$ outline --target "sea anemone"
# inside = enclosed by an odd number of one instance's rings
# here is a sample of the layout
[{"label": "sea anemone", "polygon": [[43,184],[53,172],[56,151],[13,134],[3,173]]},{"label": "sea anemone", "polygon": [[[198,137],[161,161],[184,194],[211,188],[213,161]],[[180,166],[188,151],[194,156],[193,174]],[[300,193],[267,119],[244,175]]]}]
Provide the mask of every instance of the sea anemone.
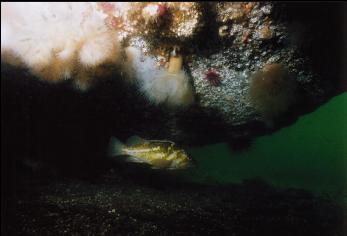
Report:
[{"label": "sea anemone", "polygon": [[43,3],[1,3],[1,29],[3,34],[1,36],[1,56],[4,61],[15,65],[14,61],[9,55],[22,61],[24,65],[30,69],[32,73],[42,79],[49,81],[60,81],[66,79],[73,79],[80,89],[84,90],[88,88],[88,82],[94,73],[101,66],[106,63],[116,63],[119,55],[120,44],[115,31],[108,29],[103,18],[96,10],[93,4],[89,3]]},{"label": "sea anemone", "polygon": [[265,65],[262,69],[253,74],[250,82],[250,86],[249,95],[250,101],[256,110],[263,116],[264,120],[270,122],[288,110],[295,100],[296,96],[296,83],[295,79],[291,76],[286,68],[280,64],[276,63],[274,64],[269,64]]},{"label": "sea anemone", "polygon": [[210,85],[215,86],[217,86],[221,85],[221,78],[219,74],[216,70],[212,69],[208,69],[205,73],[204,79],[208,81]]},{"label": "sea anemone", "polygon": [[140,90],[152,104],[166,104],[172,107],[184,107],[193,103],[194,99],[193,91],[187,73],[182,68],[182,59],[179,54],[170,56],[168,69],[162,68],[158,68],[156,60],[149,56],[144,56],[138,48],[131,47],[126,49],[126,50],[132,70],[132,75],[136,77]]}]

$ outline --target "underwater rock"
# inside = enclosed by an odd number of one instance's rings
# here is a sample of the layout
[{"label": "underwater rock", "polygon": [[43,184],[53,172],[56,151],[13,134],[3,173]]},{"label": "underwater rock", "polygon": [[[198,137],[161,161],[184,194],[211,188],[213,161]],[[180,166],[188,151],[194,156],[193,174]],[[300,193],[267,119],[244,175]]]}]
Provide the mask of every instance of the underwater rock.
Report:
[{"label": "underwater rock", "polygon": [[131,3],[130,8],[125,19],[132,28],[131,30],[134,36],[146,36],[152,41],[158,42],[158,40],[163,39],[170,41],[182,41],[193,38],[201,27],[201,19],[202,15],[199,3],[193,2],[177,2],[155,3],[144,2],[142,3]]},{"label": "underwater rock", "polygon": [[[278,107],[287,108],[290,102],[282,102],[283,106],[274,106],[273,111],[267,110],[265,114],[278,114],[272,131],[282,126],[282,120],[294,120],[300,115],[315,108],[328,99],[337,91],[340,61],[337,48],[343,44],[323,42],[322,34],[338,40],[341,33],[337,27],[331,33],[329,26],[339,21],[340,15],[327,10],[322,7],[311,12],[317,15],[309,15],[299,3],[293,7],[289,4],[262,2],[239,3],[229,2],[206,3],[188,2],[183,3],[175,2],[158,3],[142,2],[140,3],[104,3],[100,5],[92,5],[92,9],[97,9],[95,15],[88,11],[89,7],[83,6],[86,19],[78,17],[69,29],[84,20],[88,23],[90,15],[95,17],[96,21],[85,27],[81,37],[86,40],[76,48],[75,44],[54,48],[54,51],[67,60],[56,59],[54,53],[48,53],[43,59],[30,56],[36,47],[27,55],[23,53],[23,58],[13,57],[6,61],[15,65],[32,65],[49,80],[58,81],[71,77],[78,88],[85,91],[102,78],[109,76],[117,86],[113,87],[115,95],[114,106],[124,107],[125,112],[115,118],[114,122],[129,125],[119,132],[129,135],[137,134],[149,139],[167,139],[189,145],[251,137],[268,132],[264,115],[264,109],[259,109],[259,103],[268,104],[261,107],[273,107],[261,98],[256,102],[249,100],[254,75],[270,64],[283,64],[291,75],[299,93],[298,106],[290,108],[290,115],[279,111]],[[1,48],[3,58],[7,58],[11,51],[5,52],[6,45],[12,45],[7,27],[2,27]],[[304,36],[296,37],[297,24],[307,28]],[[41,68],[42,63],[30,63],[37,59],[46,62],[48,57],[53,63]],[[96,35],[90,34],[89,28],[99,26],[103,31]],[[179,47],[181,51],[179,57],[173,58],[170,54],[175,47]],[[45,52],[53,46],[49,44],[42,44],[40,49]],[[66,37],[59,37],[53,42],[65,42]],[[211,67],[217,74],[205,74]],[[65,35],[65,31],[61,29],[56,34]],[[331,8],[338,10],[337,4]],[[288,85],[284,82],[279,87]],[[123,91],[124,87],[130,90]]]},{"label": "underwater rock", "polygon": [[[337,85],[332,81],[328,82],[330,76],[316,69],[325,66],[321,64],[314,66],[309,53],[302,51],[300,46],[294,43],[292,34],[293,30],[291,18],[282,17],[288,10],[287,6],[275,3],[263,2],[259,3],[209,3],[207,7],[202,7],[202,14],[205,22],[210,22],[189,44],[181,43],[181,48],[185,50],[184,65],[191,78],[197,102],[183,114],[179,111],[162,110],[162,119],[155,118],[152,125],[143,126],[137,131],[147,138],[166,138],[189,145],[194,144],[253,137],[280,128],[283,124],[295,119],[301,114],[316,107],[331,96]],[[283,91],[282,96],[287,98],[277,102],[283,106],[273,106],[269,104],[260,109],[259,103],[267,104],[261,97],[258,102],[252,102],[249,97],[252,85],[252,79],[256,73],[271,64],[284,64],[289,75],[284,77],[278,91]],[[138,48],[150,55],[159,63],[162,57],[152,49],[151,42],[142,36],[137,39],[130,41],[131,46]],[[217,76],[210,76],[212,83],[206,81],[206,72],[213,67],[220,79],[213,80]],[[156,40],[152,42],[164,47],[173,48],[165,41]],[[292,98],[297,101],[298,105],[290,108],[290,114],[285,112],[292,103]],[[312,28],[308,28],[307,34],[318,34]],[[291,87],[297,87],[296,93],[289,99],[289,94],[295,90]],[[162,128],[160,133],[155,131],[159,123]],[[305,41],[303,36],[301,44],[313,43],[311,41]],[[319,38],[316,38],[316,48],[320,47]],[[274,122],[273,126],[268,127],[269,119]],[[295,7],[300,10],[300,5]],[[211,36],[206,39],[206,34]],[[266,113],[264,107],[268,107]]]},{"label": "underwater rock", "polygon": [[[222,33],[223,37],[227,36],[232,37],[235,43],[243,44],[249,42],[251,42],[253,46],[259,45],[259,42],[256,40],[271,39],[274,35],[273,29],[269,29],[269,24],[271,20],[268,15],[272,14],[273,8],[273,4],[268,2],[257,3],[253,2],[246,3],[229,2],[216,3],[216,21],[223,24],[223,31]],[[275,27],[272,27],[278,31],[277,33],[280,34],[280,29],[279,25]],[[230,28],[228,35],[226,31],[226,27]]]}]

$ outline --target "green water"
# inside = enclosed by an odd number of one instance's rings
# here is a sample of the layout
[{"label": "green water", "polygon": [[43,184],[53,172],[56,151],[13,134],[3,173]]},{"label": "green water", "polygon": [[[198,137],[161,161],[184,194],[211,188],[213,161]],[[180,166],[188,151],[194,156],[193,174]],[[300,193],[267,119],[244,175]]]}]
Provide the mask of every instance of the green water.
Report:
[{"label": "green water", "polygon": [[303,188],[317,194],[331,197],[337,200],[346,201],[347,191],[347,92],[335,97],[311,113],[300,117],[293,125],[284,128],[272,134],[255,139],[251,147],[243,152],[233,152],[223,143],[196,148],[192,148],[189,152],[198,162],[198,168],[189,176],[195,181],[214,181],[218,183],[239,183],[243,180],[258,177],[275,186]]}]

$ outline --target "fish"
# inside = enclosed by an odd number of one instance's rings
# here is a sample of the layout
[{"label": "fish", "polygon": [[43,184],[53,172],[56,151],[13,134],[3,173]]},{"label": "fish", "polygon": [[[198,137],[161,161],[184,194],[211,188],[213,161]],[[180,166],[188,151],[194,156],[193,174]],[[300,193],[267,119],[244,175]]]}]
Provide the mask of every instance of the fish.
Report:
[{"label": "fish", "polygon": [[149,164],[152,169],[166,169],[171,170],[186,169],[194,166],[193,159],[189,157],[187,153],[182,149],[178,148],[176,144],[173,142],[165,140],[146,140],[141,138],[137,136],[132,136],[127,140],[126,144],[123,143],[115,137],[111,137],[110,142],[108,156],[110,157],[123,156],[127,156],[126,161],[138,163],[142,163]]}]

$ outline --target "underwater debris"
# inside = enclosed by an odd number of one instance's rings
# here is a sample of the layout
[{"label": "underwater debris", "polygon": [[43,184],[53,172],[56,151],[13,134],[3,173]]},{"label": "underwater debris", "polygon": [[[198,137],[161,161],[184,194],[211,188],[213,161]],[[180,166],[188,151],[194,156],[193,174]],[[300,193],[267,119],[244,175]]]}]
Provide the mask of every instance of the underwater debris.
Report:
[{"label": "underwater debris", "polygon": [[205,76],[204,79],[208,81],[212,86],[220,86],[221,84],[221,79],[219,74],[216,70],[212,69],[208,69],[208,70],[209,71],[205,72]]},{"label": "underwater debris", "polygon": [[192,166],[192,160],[183,149],[179,149],[174,143],[170,141],[160,140],[146,140],[141,138],[137,136],[131,136],[128,140],[126,145],[122,143],[117,139],[113,137],[111,138],[109,155],[110,157],[124,155],[128,155],[127,161],[132,162],[141,163],[145,163],[150,164],[153,169],[185,169]]},{"label": "underwater debris", "polygon": [[229,21],[240,22],[244,20],[249,13],[252,8],[252,3],[248,3],[230,2],[220,2],[222,3],[217,3],[216,9],[217,15],[217,21],[225,23]]},{"label": "underwater debris", "polygon": [[291,104],[292,105],[296,98],[296,82],[289,73],[287,69],[283,65],[278,63],[272,64],[267,64],[260,70],[255,73],[252,77],[250,82],[249,97],[251,102],[254,107],[263,117],[267,121],[271,121],[279,116],[283,113],[287,111]]}]

